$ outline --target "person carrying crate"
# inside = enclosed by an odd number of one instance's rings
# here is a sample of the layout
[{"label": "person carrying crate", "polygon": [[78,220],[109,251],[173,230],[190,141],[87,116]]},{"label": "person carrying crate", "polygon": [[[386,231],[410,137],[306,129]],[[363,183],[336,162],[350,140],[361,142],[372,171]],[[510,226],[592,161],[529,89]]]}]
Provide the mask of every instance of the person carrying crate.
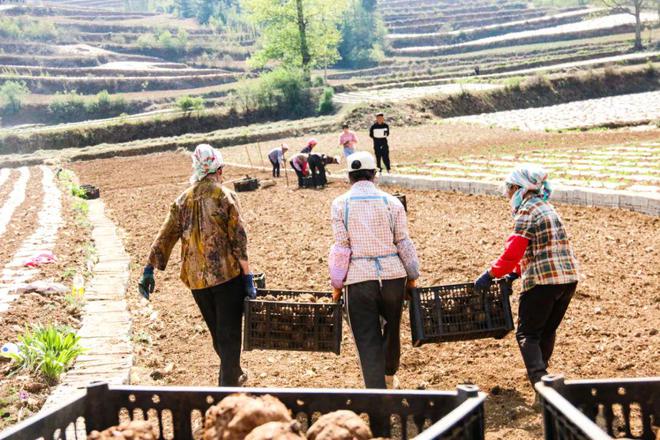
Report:
[{"label": "person carrying crate", "polygon": [[181,280],[191,291],[211,334],[214,348],[220,358],[219,385],[224,386],[241,386],[247,378],[240,366],[243,306],[245,297],[256,297],[253,275],[250,270],[247,251],[247,235],[242,222],[238,200],[235,193],[220,184],[224,167],[221,154],[209,145],[203,144],[198,146],[192,156],[193,174],[190,180],[191,186],[182,193],[171,206],[170,211],[153,244],[139,284],[139,292],[148,300],[155,287],[154,268],[165,270],[173,248],[177,241],[181,240]]},{"label": "person carrying crate", "polygon": [[358,152],[348,157],[348,176],[352,186],[350,190],[333,201],[331,211],[331,220],[335,242],[330,251],[329,266],[335,301],[339,300],[342,293],[341,288],[345,289],[345,309],[358,351],[364,383],[367,388],[398,388],[398,382],[395,376],[399,366],[400,350],[400,326],[403,304],[407,288],[414,288],[419,274],[419,263],[415,247],[408,234],[406,212],[398,199],[378,189],[374,183],[377,167],[373,156],[366,152]]},{"label": "person carrying crate", "polygon": [[493,279],[504,277],[510,282],[522,276],[522,293],[520,297],[516,336],[530,382],[535,385],[546,374],[555,343],[556,331],[563,319],[577,286],[578,278],[578,265],[562,220],[554,208],[548,201],[551,191],[546,172],[540,167],[526,166],[515,169],[505,180],[505,194],[510,200],[514,221],[514,231],[507,241],[505,251],[475,282],[476,288],[487,288]]}]

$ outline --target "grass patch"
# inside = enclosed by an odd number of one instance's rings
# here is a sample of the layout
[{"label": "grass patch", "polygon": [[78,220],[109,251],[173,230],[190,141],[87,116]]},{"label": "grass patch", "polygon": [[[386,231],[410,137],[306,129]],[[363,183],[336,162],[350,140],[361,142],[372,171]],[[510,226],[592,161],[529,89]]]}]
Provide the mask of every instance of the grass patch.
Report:
[{"label": "grass patch", "polygon": [[53,325],[42,326],[38,325],[25,329],[24,333],[19,336],[18,352],[9,355],[15,365],[16,371],[26,371],[40,375],[51,384],[57,383],[60,377],[72,364],[75,360],[85,350],[79,345],[80,339],[72,328]]}]

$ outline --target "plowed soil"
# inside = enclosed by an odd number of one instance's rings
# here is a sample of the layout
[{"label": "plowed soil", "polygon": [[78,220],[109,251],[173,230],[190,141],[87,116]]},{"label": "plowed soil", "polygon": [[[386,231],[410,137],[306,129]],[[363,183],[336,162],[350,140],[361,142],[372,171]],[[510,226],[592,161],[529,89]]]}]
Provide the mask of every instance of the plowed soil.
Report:
[{"label": "plowed soil", "polygon": [[[660,219],[620,210],[559,205],[582,267],[582,279],[559,334],[551,371],[573,378],[623,377],[655,375],[660,364]],[[126,231],[125,244],[133,259],[129,299],[135,320],[136,364],[132,378],[133,383],[147,384],[216,385],[218,363],[209,335],[189,291],[178,280],[179,261],[177,245],[167,271],[156,273],[157,287],[150,304],[138,298],[137,282],[154,238],[172,202],[187,185],[191,162],[186,156],[174,153],[76,163],[72,166],[83,182],[98,185],[113,220]],[[474,383],[490,395],[486,406],[488,439],[537,439],[542,437],[541,417],[531,407],[533,396],[513,334],[502,340],[480,340],[411,348],[407,317],[402,329],[403,352],[399,374],[403,388],[453,389],[459,383]],[[349,188],[345,183],[333,183],[323,191],[287,189],[284,177],[272,188],[239,194],[248,231],[250,260],[254,270],[266,272],[269,288],[329,290],[327,268],[327,253],[332,241],[329,214],[331,200]],[[477,277],[501,251],[512,224],[506,200],[496,197],[407,190],[410,228],[422,262],[422,286],[470,281]],[[265,351],[244,352],[243,363],[250,375],[249,386],[310,387],[362,387],[360,372],[351,338],[345,327],[341,355]],[[245,171],[227,169],[226,180],[239,178]],[[514,314],[517,307],[517,292],[512,302]]]}]

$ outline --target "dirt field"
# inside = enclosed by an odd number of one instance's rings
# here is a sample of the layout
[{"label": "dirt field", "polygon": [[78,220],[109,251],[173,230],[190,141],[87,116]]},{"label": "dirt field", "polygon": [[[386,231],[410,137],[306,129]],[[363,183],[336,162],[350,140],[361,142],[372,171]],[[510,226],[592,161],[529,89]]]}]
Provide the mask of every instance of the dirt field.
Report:
[{"label": "dirt field", "polygon": [[[584,275],[559,334],[551,371],[564,373],[571,378],[642,376],[656,374],[660,359],[660,296],[660,219],[629,212],[607,209],[588,209],[562,205],[558,206],[570,232]],[[211,347],[210,337],[192,298],[178,279],[179,262],[177,245],[167,271],[156,273],[157,289],[149,305],[138,298],[136,283],[153,239],[171,203],[186,186],[190,168],[189,158],[174,153],[77,163],[72,166],[83,182],[98,185],[114,221],[126,231],[126,246],[133,259],[131,308],[135,317],[136,364],[132,379],[134,383],[214,385],[219,361]],[[404,388],[453,389],[458,383],[475,383],[490,394],[487,406],[488,439],[536,439],[542,436],[541,417],[531,408],[532,392],[512,333],[503,340],[485,340],[411,348],[406,318],[403,328],[403,353],[399,375]],[[240,195],[250,240],[249,251],[253,270],[266,272],[269,286],[276,288],[328,290],[327,253],[332,240],[329,219],[330,201],[348,187],[337,182],[323,191],[287,189],[283,178],[275,188]],[[512,223],[505,199],[436,192],[407,191],[411,234],[422,260],[422,286],[473,280],[501,250]],[[246,352],[242,360],[250,375],[249,386],[361,387],[361,379],[354,347],[345,329],[341,355],[282,352]],[[228,169],[227,179],[237,178],[244,172]]]}]

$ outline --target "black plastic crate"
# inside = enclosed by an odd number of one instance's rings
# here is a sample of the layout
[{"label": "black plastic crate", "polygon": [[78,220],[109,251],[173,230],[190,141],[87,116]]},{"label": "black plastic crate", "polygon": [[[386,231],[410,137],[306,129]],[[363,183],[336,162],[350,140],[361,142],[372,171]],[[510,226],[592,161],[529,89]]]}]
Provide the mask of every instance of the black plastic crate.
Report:
[{"label": "black plastic crate", "polygon": [[241,192],[254,191],[258,189],[259,183],[257,178],[252,178],[247,175],[244,179],[234,182],[234,188],[236,192]]},{"label": "black plastic crate", "polygon": [[397,192],[398,193],[391,194],[395,197],[401,202],[403,206],[405,211],[408,212],[407,202],[406,195],[402,194]]},{"label": "black plastic crate", "polygon": [[[270,290],[260,289],[257,294],[257,298],[253,300],[246,297],[245,304],[245,310],[243,345],[244,350],[262,349],[325,352],[340,354],[340,348],[342,336],[342,322],[341,305],[335,302],[325,303],[296,302],[296,297],[307,294],[312,295],[317,298],[331,298],[331,293],[321,292]],[[262,299],[267,295],[291,298],[291,301],[271,301]]]},{"label": "black plastic crate", "polygon": [[340,389],[277,389],[113,386],[98,384],[88,387],[84,395],[58,408],[44,411],[0,433],[0,440],[67,439],[85,439],[88,432],[105,429],[131,419],[148,419],[158,424],[161,439],[165,437],[181,440],[200,439],[203,416],[208,408],[230,394],[240,392],[256,395],[270,394],[283,402],[306,430],[320,415],[342,409],[348,409],[360,414],[367,414],[375,435],[405,440],[413,437],[417,440],[484,440],[484,395],[474,386],[459,386],[455,392],[441,391],[344,390]]},{"label": "black plastic crate", "polygon": [[98,199],[100,196],[100,192],[99,188],[89,184],[84,184],[80,186],[80,189],[84,191],[83,198],[89,200]]},{"label": "black plastic crate", "polygon": [[489,289],[476,289],[472,283],[420,288],[415,289],[411,292],[410,311],[411,332],[414,346],[418,347],[425,343],[454,341],[484,338],[502,338],[513,329],[513,321],[509,299],[511,291],[510,285],[504,281],[500,280],[492,283]]},{"label": "black plastic crate", "polygon": [[266,287],[266,278],[265,273],[255,273],[253,276],[254,283],[257,289],[265,289]]},{"label": "black plastic crate", "polygon": [[562,375],[544,377],[535,387],[540,396],[543,407],[545,440],[608,440],[614,438],[653,440],[657,438],[653,431],[660,432],[660,377],[628,379],[624,378],[597,380],[565,381]]},{"label": "black plastic crate", "polygon": [[314,179],[310,176],[306,176],[302,178],[303,188],[314,188]]}]

